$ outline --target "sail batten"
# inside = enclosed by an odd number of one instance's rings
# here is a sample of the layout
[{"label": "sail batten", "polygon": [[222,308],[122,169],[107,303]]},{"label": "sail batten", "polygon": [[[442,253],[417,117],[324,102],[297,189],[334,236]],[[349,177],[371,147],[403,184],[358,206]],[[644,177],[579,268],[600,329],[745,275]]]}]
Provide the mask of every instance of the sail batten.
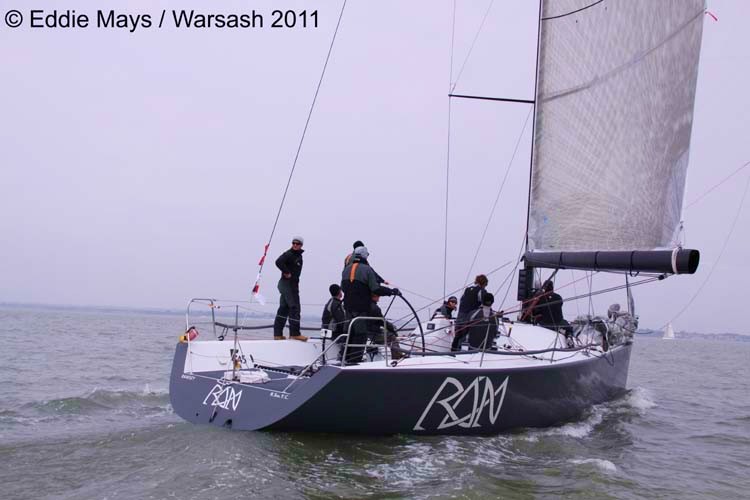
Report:
[{"label": "sail batten", "polygon": [[580,0],[543,0],[535,130],[529,211],[528,251],[646,250],[676,247],[675,236],[681,212],[687,169],[702,28],[703,0],[607,0],[589,8]]}]

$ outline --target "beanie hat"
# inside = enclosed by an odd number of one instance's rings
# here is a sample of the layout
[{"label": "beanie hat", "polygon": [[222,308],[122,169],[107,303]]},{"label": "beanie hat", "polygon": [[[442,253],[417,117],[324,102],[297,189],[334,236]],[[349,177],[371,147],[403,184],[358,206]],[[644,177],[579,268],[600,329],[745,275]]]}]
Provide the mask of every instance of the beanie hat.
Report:
[{"label": "beanie hat", "polygon": [[353,248],[355,249],[359,247],[363,247],[365,246],[363,242],[359,240],[358,240],[353,243]]},{"label": "beanie hat", "polygon": [[292,238],[292,242],[297,241],[304,245],[304,239],[300,236],[296,236]]},{"label": "beanie hat", "polygon": [[366,247],[365,246],[362,246],[355,248],[353,252],[353,256],[358,257],[365,259],[369,258],[369,253]]},{"label": "beanie hat", "polygon": [[329,292],[332,297],[337,297],[341,291],[341,287],[337,284],[331,284],[329,288]]}]

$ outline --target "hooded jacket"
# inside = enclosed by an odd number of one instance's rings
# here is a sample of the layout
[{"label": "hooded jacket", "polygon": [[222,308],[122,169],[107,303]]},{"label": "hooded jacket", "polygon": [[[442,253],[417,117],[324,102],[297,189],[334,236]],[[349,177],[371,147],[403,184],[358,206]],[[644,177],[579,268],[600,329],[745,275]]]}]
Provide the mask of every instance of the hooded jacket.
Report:
[{"label": "hooded jacket", "polygon": [[383,296],[387,296],[392,295],[392,290],[379,284],[376,273],[365,261],[355,258],[343,269],[342,276],[341,287],[345,294],[344,299],[344,304],[347,312],[357,315],[368,313],[372,302],[371,296],[375,294]]}]

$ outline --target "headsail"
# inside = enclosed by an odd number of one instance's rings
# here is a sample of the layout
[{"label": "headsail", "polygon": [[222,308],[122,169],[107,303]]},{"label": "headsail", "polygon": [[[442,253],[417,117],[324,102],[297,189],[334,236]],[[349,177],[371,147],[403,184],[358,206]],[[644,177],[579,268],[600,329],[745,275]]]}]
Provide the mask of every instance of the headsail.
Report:
[{"label": "headsail", "polygon": [[539,252],[624,250],[628,251],[675,247],[675,236],[680,217],[686,178],[705,0],[543,0],[540,40],[534,153],[529,206],[528,251]]}]

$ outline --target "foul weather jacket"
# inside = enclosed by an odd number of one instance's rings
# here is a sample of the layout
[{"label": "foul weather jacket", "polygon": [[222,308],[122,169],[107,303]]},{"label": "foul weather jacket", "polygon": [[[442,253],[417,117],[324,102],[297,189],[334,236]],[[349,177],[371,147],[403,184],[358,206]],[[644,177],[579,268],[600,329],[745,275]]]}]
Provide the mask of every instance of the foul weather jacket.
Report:
[{"label": "foul weather jacket", "polygon": [[458,323],[462,323],[466,321],[472,313],[482,305],[482,300],[484,292],[482,288],[478,285],[473,285],[466,288],[460,299],[459,311],[457,319]]},{"label": "foul weather jacket", "polygon": [[280,256],[277,259],[275,263],[277,268],[281,270],[282,274],[287,273],[291,274],[291,278],[289,278],[293,285],[298,285],[303,265],[302,253],[305,251],[301,249],[299,250],[289,249]]},{"label": "foul weather jacket", "polygon": [[449,307],[447,302],[444,302],[441,307],[435,310],[434,314],[433,314],[432,318],[434,318],[438,315],[442,315],[444,317],[448,319],[452,319],[452,315],[453,311],[454,310]]},{"label": "foul weather jacket", "polygon": [[322,328],[328,329],[333,332],[333,339],[344,332],[345,314],[345,310],[342,301],[335,297],[332,297],[325,306],[322,317]]},{"label": "foul weather jacket", "polygon": [[377,275],[369,265],[362,261],[355,259],[343,269],[342,276],[341,287],[344,292],[344,305],[348,313],[356,316],[368,313],[371,307],[373,294],[384,296],[392,295],[392,290],[386,287],[380,286],[377,279]]},{"label": "foul weather jacket", "polygon": [[487,349],[491,348],[493,342],[498,332],[498,327],[499,323],[496,312],[490,308],[485,309],[481,308],[473,313],[469,319],[468,335],[470,346],[474,349]]},{"label": "foul weather jacket", "polygon": [[[353,254],[348,254],[345,258],[345,263],[344,267],[346,268],[350,263],[352,263]],[[373,268],[373,272],[375,272],[376,280],[377,278],[378,283],[384,283],[385,281]],[[360,262],[369,265],[369,262],[365,259],[360,258]]]}]

